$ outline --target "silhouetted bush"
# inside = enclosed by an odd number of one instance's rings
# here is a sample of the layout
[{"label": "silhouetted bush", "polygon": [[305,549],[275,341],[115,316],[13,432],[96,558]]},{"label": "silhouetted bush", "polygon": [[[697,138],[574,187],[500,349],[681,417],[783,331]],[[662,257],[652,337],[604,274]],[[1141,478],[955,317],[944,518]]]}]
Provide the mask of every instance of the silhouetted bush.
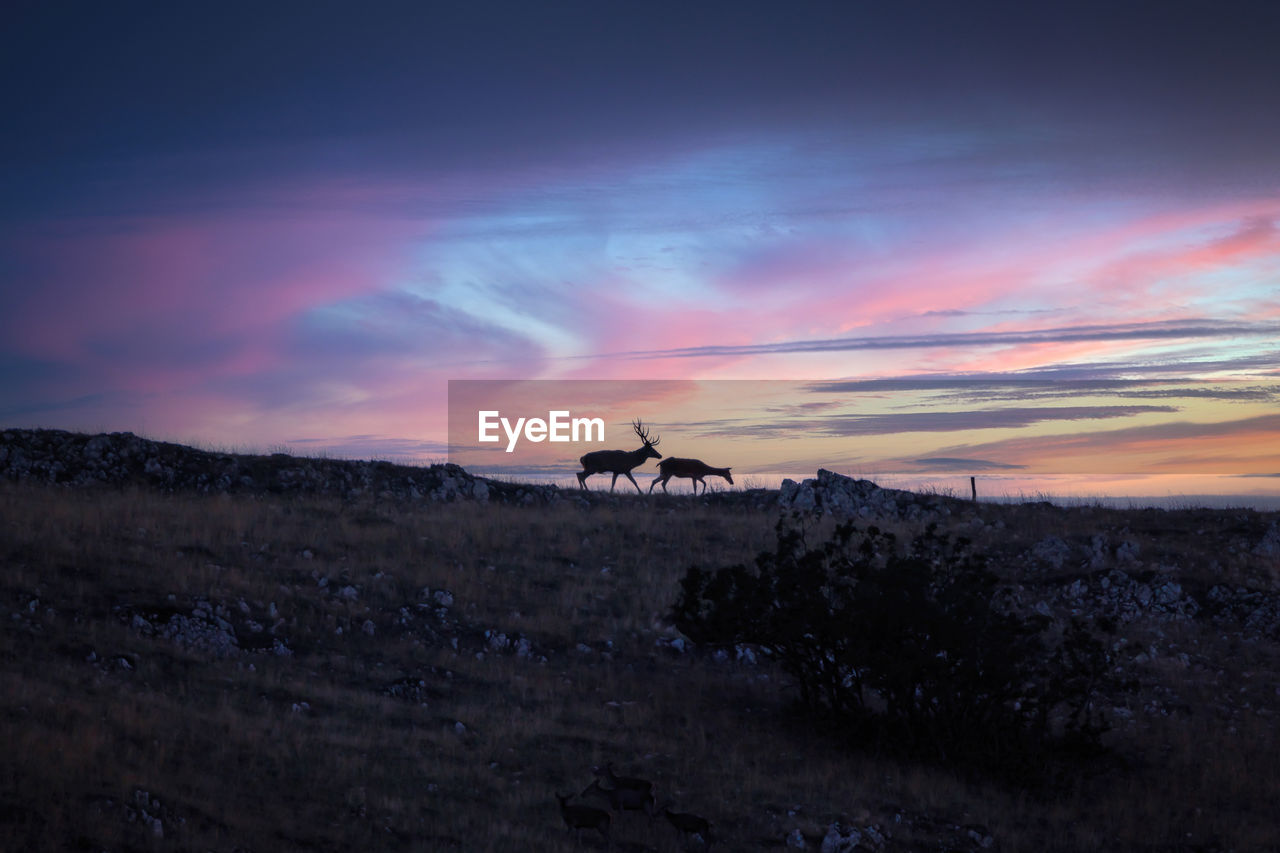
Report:
[{"label": "silhouetted bush", "polygon": [[760,553],[753,566],[739,565],[708,571],[693,566],[683,578],[674,616],[677,627],[695,642],[710,644],[755,644],[795,678],[803,707],[828,715],[862,742],[930,759],[1011,770],[1066,747],[1095,749],[1105,727],[1093,700],[1107,682],[1110,666],[1106,648],[1080,622],[1055,630],[1047,617],[1015,615],[1007,590],[965,540],[940,535],[933,524],[902,548],[892,534],[844,523],[825,544],[809,549],[801,532],[780,521],[775,551]]}]

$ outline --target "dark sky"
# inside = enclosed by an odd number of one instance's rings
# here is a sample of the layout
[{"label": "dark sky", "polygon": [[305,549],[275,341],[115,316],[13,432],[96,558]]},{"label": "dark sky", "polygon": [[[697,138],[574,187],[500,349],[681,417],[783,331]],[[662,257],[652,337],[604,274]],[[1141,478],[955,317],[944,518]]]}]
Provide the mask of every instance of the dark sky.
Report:
[{"label": "dark sky", "polygon": [[217,152],[217,170],[370,168],[381,158],[389,170],[578,157],[597,149],[641,149],[692,134],[752,132],[771,125],[858,128],[887,122],[1046,123],[1086,127],[1114,145],[1145,145],[1154,159],[1193,170],[1206,160],[1273,160],[1280,118],[1275,99],[1280,72],[1280,4],[1270,3],[581,3],[40,3],[9,6],[0,54],[5,83],[3,153],[10,206],[63,181],[80,181],[103,164],[196,152]]}]

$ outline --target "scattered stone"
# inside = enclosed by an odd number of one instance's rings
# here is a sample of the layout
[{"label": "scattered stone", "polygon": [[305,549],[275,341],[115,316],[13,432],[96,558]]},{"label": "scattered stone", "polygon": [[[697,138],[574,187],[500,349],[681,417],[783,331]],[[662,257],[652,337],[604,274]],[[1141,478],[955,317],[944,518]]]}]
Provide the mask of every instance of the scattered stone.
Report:
[{"label": "scattered stone", "polygon": [[189,650],[204,653],[216,658],[232,657],[240,652],[239,643],[233,628],[228,622],[217,617],[209,618],[206,611],[193,611],[191,616],[173,614],[166,623],[158,629],[158,634]]},{"label": "scattered stone", "polygon": [[856,828],[849,828],[846,832],[839,823],[832,823],[821,843],[821,853],[852,853],[860,847],[863,837],[863,833]]},{"label": "scattered stone", "polygon": [[1280,557],[1280,522],[1273,521],[1262,538],[1252,551],[1255,555],[1275,558]]},{"label": "scattered stone", "polygon": [[778,506],[802,513],[814,512],[850,518],[893,518],[916,521],[936,520],[951,513],[942,498],[880,487],[871,481],[854,479],[820,468],[815,478],[798,483],[789,479],[783,481],[779,490]]},{"label": "scattered stone", "polygon": [[1054,536],[1049,536],[1037,543],[1031,550],[1031,556],[1037,562],[1049,568],[1056,570],[1062,569],[1070,557],[1071,553],[1070,546],[1061,538]]},{"label": "scattered stone", "polygon": [[1210,616],[1216,622],[1222,624],[1239,623],[1243,628],[1247,638],[1266,637],[1280,640],[1280,594],[1239,587],[1234,588],[1224,585],[1215,585],[1208,592],[1206,606]]},{"label": "scattered stone", "polygon": [[1121,569],[1113,569],[1104,575],[1095,574],[1073,580],[1053,590],[1049,599],[1035,604],[1032,609],[1041,615],[1054,616],[1054,603],[1062,606],[1073,615],[1083,615],[1095,620],[1103,618],[1129,623],[1140,618],[1149,618],[1157,623],[1192,619],[1202,609],[1198,601],[1186,592],[1180,583],[1170,580],[1153,586],[1135,579]]}]

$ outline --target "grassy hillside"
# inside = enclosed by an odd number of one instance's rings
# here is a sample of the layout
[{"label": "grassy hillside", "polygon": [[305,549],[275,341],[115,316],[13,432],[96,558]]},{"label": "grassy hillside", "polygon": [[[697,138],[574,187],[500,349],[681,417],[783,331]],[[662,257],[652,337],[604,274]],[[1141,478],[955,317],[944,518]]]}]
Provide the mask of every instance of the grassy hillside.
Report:
[{"label": "grassy hillside", "polygon": [[[600,764],[654,780],[661,803],[709,817],[720,850],[821,848],[824,836],[855,837],[871,850],[1252,850],[1280,845],[1274,806],[1280,793],[1275,737],[1280,644],[1270,616],[1280,590],[1274,516],[1238,511],[1172,513],[958,504],[945,521],[1000,557],[998,567],[1033,604],[1055,610],[1129,605],[1114,592],[1130,582],[1139,611],[1114,638],[1117,660],[1141,685],[1117,701],[1108,742],[1118,760],[1048,791],[1031,792],[952,768],[930,767],[850,748],[796,716],[787,677],[746,650],[693,648],[666,621],[686,567],[745,561],[770,544],[778,510],[766,502],[626,497],[604,502],[515,505],[268,494],[164,494],[149,488],[79,488],[4,482],[0,494],[0,843],[10,850],[550,850],[605,847],[594,833],[576,839],[562,823],[553,793],[582,792]],[[702,849],[663,820],[626,812],[613,818],[613,850]],[[816,522],[809,535],[820,539],[830,520]]]}]

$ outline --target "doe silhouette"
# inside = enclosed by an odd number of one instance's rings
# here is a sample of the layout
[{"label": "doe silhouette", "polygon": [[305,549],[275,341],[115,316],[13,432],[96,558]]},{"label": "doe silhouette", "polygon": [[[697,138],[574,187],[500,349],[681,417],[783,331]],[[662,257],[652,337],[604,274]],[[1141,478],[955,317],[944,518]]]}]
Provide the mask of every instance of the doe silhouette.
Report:
[{"label": "doe silhouette", "polygon": [[702,483],[704,495],[708,485],[703,478],[708,475],[720,476],[727,480],[730,485],[734,484],[729,468],[716,468],[708,465],[700,460],[670,457],[662,460],[659,464],[660,475],[651,483],[649,491],[651,494],[654,486],[661,482],[665,494],[667,490],[667,482],[673,477],[688,478],[692,480],[694,493],[697,494],[697,484]]}]

